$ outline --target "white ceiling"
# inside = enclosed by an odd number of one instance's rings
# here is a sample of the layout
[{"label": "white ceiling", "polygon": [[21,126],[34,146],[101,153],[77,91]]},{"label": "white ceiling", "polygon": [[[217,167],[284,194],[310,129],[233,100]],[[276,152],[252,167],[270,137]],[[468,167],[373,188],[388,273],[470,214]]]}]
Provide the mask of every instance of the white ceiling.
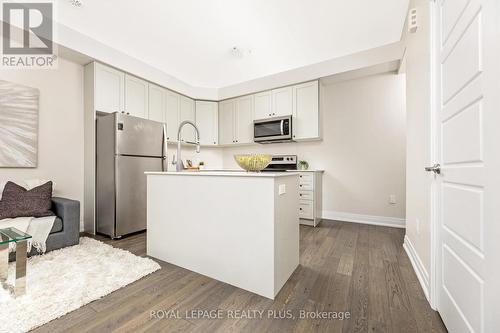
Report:
[{"label": "white ceiling", "polygon": [[[78,8],[71,5],[69,0],[57,0],[57,21],[112,47],[149,64],[194,86],[200,87],[219,88],[354,53],[399,41],[409,0],[141,0],[82,0],[83,5]],[[230,52],[233,45],[246,50],[251,49],[251,53],[241,58],[234,57]]]}]

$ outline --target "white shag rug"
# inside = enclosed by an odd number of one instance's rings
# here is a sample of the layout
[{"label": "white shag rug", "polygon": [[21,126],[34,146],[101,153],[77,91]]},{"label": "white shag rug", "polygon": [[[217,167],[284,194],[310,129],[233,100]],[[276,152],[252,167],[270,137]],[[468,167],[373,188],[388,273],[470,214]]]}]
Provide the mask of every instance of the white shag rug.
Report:
[{"label": "white shag rug", "polygon": [[[27,294],[16,299],[4,289],[0,287],[0,332],[25,332],[64,315],[129,284],[147,275],[160,269],[159,264],[148,258],[142,258],[124,250],[118,249],[91,238],[82,237],[78,245],[50,252],[40,256],[35,256],[28,259],[27,274]],[[14,265],[10,263],[9,268],[9,283],[13,282]]]}]

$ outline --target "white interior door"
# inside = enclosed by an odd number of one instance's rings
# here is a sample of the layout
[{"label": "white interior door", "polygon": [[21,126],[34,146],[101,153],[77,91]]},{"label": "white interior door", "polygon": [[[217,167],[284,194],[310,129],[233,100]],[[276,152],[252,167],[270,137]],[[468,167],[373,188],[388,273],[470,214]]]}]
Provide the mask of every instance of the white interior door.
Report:
[{"label": "white interior door", "polygon": [[436,80],[436,158],[441,167],[441,175],[436,174],[435,183],[437,245],[434,252],[437,256],[435,282],[438,311],[450,332],[495,332],[500,324],[500,314],[498,302],[500,281],[500,163],[500,138],[499,67],[498,0],[438,0],[436,6],[435,20]]}]

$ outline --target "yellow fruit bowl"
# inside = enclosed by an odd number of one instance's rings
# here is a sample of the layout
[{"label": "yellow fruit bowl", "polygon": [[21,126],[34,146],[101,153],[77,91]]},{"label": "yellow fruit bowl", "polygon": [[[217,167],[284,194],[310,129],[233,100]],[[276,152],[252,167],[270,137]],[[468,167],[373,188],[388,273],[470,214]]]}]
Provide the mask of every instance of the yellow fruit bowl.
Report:
[{"label": "yellow fruit bowl", "polygon": [[240,167],[247,171],[251,171],[256,172],[260,171],[264,169],[268,166],[271,161],[271,155],[267,154],[238,154],[233,157]]}]

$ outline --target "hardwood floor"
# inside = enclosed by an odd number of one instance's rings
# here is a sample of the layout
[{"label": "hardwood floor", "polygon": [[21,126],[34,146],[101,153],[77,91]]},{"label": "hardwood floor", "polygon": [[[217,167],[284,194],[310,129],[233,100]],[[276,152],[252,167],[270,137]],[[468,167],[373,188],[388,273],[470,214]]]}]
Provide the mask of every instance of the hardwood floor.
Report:
[{"label": "hardwood floor", "polygon": [[[300,265],[280,292],[274,301],[161,261],[162,269],[132,284],[49,323],[35,330],[41,332],[265,332],[446,332],[438,314],[429,307],[410,262],[402,247],[404,230],[400,229],[324,220],[317,228],[300,226]],[[146,236],[142,233],[114,241],[101,237],[95,237],[114,246],[128,250],[140,256],[146,256]],[[299,318],[301,310],[329,315],[348,312],[351,318],[342,320],[336,319]],[[200,314],[211,315],[222,314],[223,319],[198,318],[189,314],[191,310],[201,310]],[[158,317],[173,314],[179,317],[167,319]],[[258,317],[262,310],[262,319],[249,318],[253,313]],[[227,318],[231,314],[238,319]],[[245,311],[238,316],[237,310]],[[288,315],[296,316],[289,320]]]}]

